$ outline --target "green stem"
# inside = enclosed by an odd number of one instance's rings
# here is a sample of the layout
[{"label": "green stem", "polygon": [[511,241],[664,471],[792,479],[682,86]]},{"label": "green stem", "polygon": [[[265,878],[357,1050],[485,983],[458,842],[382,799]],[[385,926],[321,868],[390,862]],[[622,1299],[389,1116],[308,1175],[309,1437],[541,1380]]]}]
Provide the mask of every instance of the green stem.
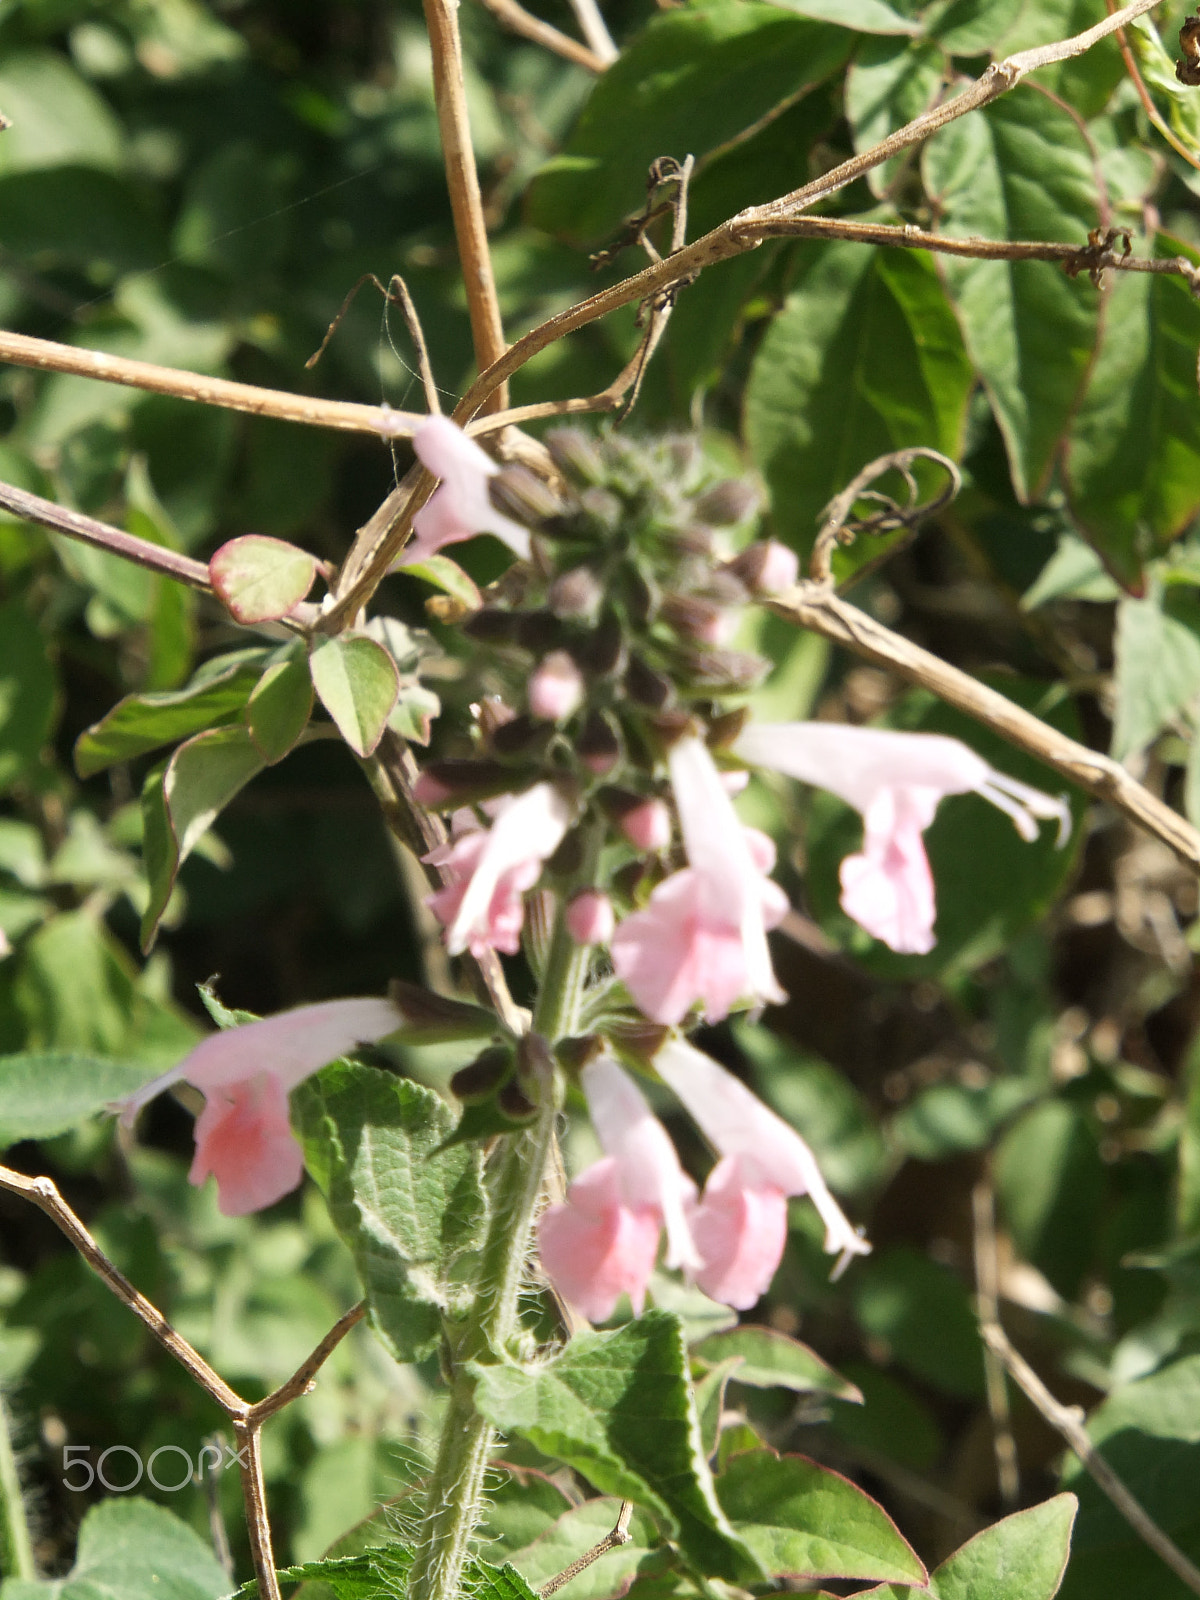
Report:
[{"label": "green stem", "polygon": [[8,1414],[2,1397],[0,1397],[0,1574],[20,1580],[35,1581],[37,1576],[29,1530],[26,1519],[16,1458],[12,1447]]},{"label": "green stem", "polygon": [[[532,1231],[559,1109],[554,1083],[545,1082],[537,1120],[523,1132],[508,1136],[498,1156],[491,1185],[492,1210],[481,1258],[476,1305],[469,1321],[449,1331],[454,1372],[434,1470],[428,1482],[421,1540],[409,1579],[408,1600],[457,1600],[473,1533],[481,1514],[486,1470],[494,1432],[474,1407],[474,1385],[466,1363],[493,1360],[511,1351],[519,1331],[518,1301],[527,1273]],[[574,1030],[589,954],[569,939],[561,903],[557,910],[549,957],[534,1016],[535,1029],[551,1043]]]}]

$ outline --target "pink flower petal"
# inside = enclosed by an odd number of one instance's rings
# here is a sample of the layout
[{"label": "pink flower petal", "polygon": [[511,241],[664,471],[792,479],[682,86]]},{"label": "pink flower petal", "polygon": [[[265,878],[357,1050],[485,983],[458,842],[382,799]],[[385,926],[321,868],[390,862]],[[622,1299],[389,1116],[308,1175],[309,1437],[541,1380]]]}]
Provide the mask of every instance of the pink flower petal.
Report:
[{"label": "pink flower petal", "polygon": [[190,1182],[199,1186],[210,1173],[217,1179],[219,1209],[224,1216],[240,1216],[265,1208],[296,1188],[303,1176],[303,1156],[289,1123],[287,1093],[275,1073],[263,1070],[252,1080],[226,1084],[210,1092],[195,1127],[196,1149],[189,1173]]},{"label": "pink flower petal", "polygon": [[533,671],[528,684],[529,707],[533,716],[542,720],[559,721],[569,717],[583,702],[585,691],[584,679],[576,663],[566,651],[556,650],[547,654]]},{"label": "pink flower petal", "polygon": [[520,559],[529,559],[531,544],[528,530],[493,507],[488,492],[488,481],[499,470],[490,457],[449,418],[435,415],[426,419],[413,434],[414,449],[423,466],[442,480],[439,488],[413,519],[414,538],[401,554],[398,565],[408,565],[424,560],[444,546],[488,531],[506,543]]},{"label": "pink flower petal", "polygon": [[591,1321],[602,1322],[610,1317],[621,1295],[628,1294],[636,1314],[640,1314],[657,1253],[661,1219],[651,1207],[632,1208],[622,1202],[616,1161],[608,1157],[589,1168],[569,1186],[567,1202],[547,1208],[537,1224],[538,1249],[543,1268],[557,1292]]},{"label": "pink flower petal", "polygon": [[787,1203],[783,1193],[774,1187],[747,1184],[738,1157],[722,1159],[709,1176],[701,1202],[692,1212],[689,1220],[703,1264],[694,1274],[696,1284],[711,1298],[739,1310],[749,1310],[768,1289],[781,1260],[788,1232]]},{"label": "pink flower petal", "polygon": [[565,920],[568,931],[574,941],[580,944],[605,944],[611,939],[615,926],[615,918],[611,901],[607,895],[595,890],[585,890],[573,897],[566,909]]},{"label": "pink flower petal", "polygon": [[670,1026],[680,1023],[697,1001],[702,1001],[705,1019],[712,1022],[722,1019],[741,996],[752,991],[741,926],[713,913],[711,895],[699,872],[689,868],[673,874],[653,892],[648,906],[624,919],[614,933],[609,947],[614,970],[629,991],[640,1010],[651,1019]]},{"label": "pink flower petal", "polygon": [[[921,833],[938,798],[931,791],[883,791],[867,812],[863,853],[844,858],[840,870],[842,908],[867,931],[899,953],[925,954],[934,947],[935,888]],[[923,803],[932,796],[932,805]]]}]

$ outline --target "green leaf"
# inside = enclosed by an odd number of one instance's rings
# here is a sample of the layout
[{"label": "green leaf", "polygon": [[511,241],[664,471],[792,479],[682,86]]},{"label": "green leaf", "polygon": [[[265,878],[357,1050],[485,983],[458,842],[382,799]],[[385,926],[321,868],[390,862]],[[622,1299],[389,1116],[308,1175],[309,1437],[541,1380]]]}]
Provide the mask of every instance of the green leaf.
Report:
[{"label": "green leaf", "polygon": [[282,759],[293,749],[307,726],[313,706],[313,684],[303,645],[298,642],[267,667],[246,702],[245,719],[251,741],[265,762],[272,764]]},{"label": "green leaf", "polygon": [[1012,1125],[1001,1142],[995,1156],[996,1191],[1003,1215],[1020,1254],[1043,1273],[1064,1298],[1074,1298],[1095,1257],[1097,1221],[1106,1190],[1105,1170],[1095,1133],[1085,1112],[1063,1100],[1052,1100],[1033,1107]]},{"label": "green leaf", "polygon": [[103,1112],[110,1104],[134,1092],[152,1076],[145,1063],[78,1054],[33,1053],[0,1057],[0,1148],[24,1139],[41,1139],[63,1133],[89,1117]]},{"label": "green leaf", "polygon": [[[802,551],[811,547],[824,506],[870,459],[905,445],[931,445],[954,457],[959,453],[971,374],[955,320],[927,255],[914,252],[870,252],[855,244],[806,246],[798,283],[768,330],[756,356],[746,393],[744,424],[748,447],[770,486],[774,522],[784,538]],[[880,543],[872,540],[857,559],[874,559]]]},{"label": "green leaf", "polygon": [[940,1392],[975,1399],[983,1394],[983,1367],[976,1319],[967,1289],[954,1273],[909,1246],[896,1246],[879,1252],[860,1265],[852,1281],[855,1313],[865,1333],[888,1343],[895,1361]]},{"label": "green leaf", "polygon": [[671,11],[654,17],[597,82],[562,153],[547,164],[532,183],[527,202],[529,219],[535,226],[578,243],[591,243],[613,232],[622,220],[645,204],[647,169],[660,156],[703,158],[747,133],[760,119],[789,103],[838,69],[852,41],[843,29],[812,22],[755,0],[732,6],[719,1]]},{"label": "green leaf", "polygon": [[454,1126],[453,1114],[435,1093],[411,1081],[362,1065],[342,1064],[303,1084],[293,1099],[294,1114],[304,1139],[308,1167],[327,1196],[334,1225],[353,1252],[369,1303],[371,1322],[397,1360],[411,1363],[436,1349],[441,1333],[440,1312],[462,1311],[467,1290],[455,1279],[461,1256],[479,1247],[486,1210],[479,1147],[461,1145],[438,1150]]},{"label": "green leaf", "polygon": [[892,34],[914,34],[920,30],[920,24],[902,14],[880,0],[779,0],[786,9],[814,20],[833,23],[858,33],[887,35]]},{"label": "green leaf", "polygon": [[394,659],[384,647],[363,635],[342,635],[315,646],[309,661],[315,691],[352,751],[362,757],[370,755],[379,743],[399,695],[399,674]]},{"label": "green leaf", "polygon": [[[601,1541],[615,1527],[621,1501],[610,1497],[598,1497],[565,1512],[529,1546],[514,1553],[510,1561],[533,1589],[540,1587]],[[666,1566],[667,1552],[651,1553],[647,1547],[656,1539],[653,1524],[644,1513],[635,1511],[629,1530],[630,1542],[612,1549],[571,1581],[570,1600],[607,1600],[624,1592],[635,1578]]]},{"label": "green leaf", "polygon": [[1064,534],[1059,537],[1058,548],[1021,599],[1021,609],[1029,611],[1056,599],[1071,599],[1100,602],[1107,602],[1119,598],[1120,590],[1106,570],[1092,547],[1073,535]]},{"label": "green leaf", "polygon": [[711,1336],[693,1348],[692,1355],[709,1364],[723,1363],[731,1358],[742,1358],[731,1374],[732,1381],[757,1388],[782,1387],[799,1393],[816,1392],[830,1395],[840,1399],[861,1401],[861,1395],[855,1385],[844,1379],[804,1344],[768,1327],[747,1324]]},{"label": "green leaf", "polygon": [[405,740],[425,746],[429,743],[432,731],[432,722],[441,713],[441,701],[435,693],[419,683],[406,684],[402,682],[395,705],[388,719],[388,725]]},{"label": "green leaf", "polygon": [[0,103],[11,123],[0,145],[0,171],[7,172],[74,165],[115,169],[124,162],[124,140],[120,123],[104,99],[74,70],[62,54],[48,50],[8,51],[0,67]]},{"label": "green leaf", "polygon": [[[933,105],[942,86],[945,63],[943,52],[933,42],[874,38],[862,41],[846,78],[845,110],[852,129],[856,153],[862,153]],[[903,167],[916,157],[911,150],[890,158],[867,173],[868,184],[876,197],[882,197]]]},{"label": "green leaf", "polygon": [[1130,22],[1126,36],[1147,87],[1152,90],[1161,110],[1162,102],[1166,102],[1168,123],[1179,140],[1194,155],[1200,155],[1200,108],[1193,86],[1183,84],[1176,75],[1174,59],[1164,46],[1155,27],[1148,17],[1137,17]]},{"label": "green leaf", "polygon": [[1192,593],[1173,591],[1164,602],[1158,593],[1141,600],[1124,599],[1118,608],[1115,647],[1115,683],[1116,699],[1111,754],[1119,761],[1146,748],[1182,709],[1200,695],[1200,602]]},{"label": "green leaf", "polygon": [[143,855],[151,894],[140,926],[143,949],[150,945],[166,908],[180,867],[225,806],[265,765],[244,727],[230,727],[199,734],[179,746],[167,763],[148,774],[142,796],[144,827]]},{"label": "green leaf", "polygon": [[955,1552],[931,1574],[929,1587],[938,1600],[1050,1600],[1057,1594],[1067,1563],[1078,1502],[1073,1494],[1066,1493],[1004,1518],[982,1531]]},{"label": "green leaf", "polygon": [[42,1581],[9,1580],[0,1585],[1,1600],[214,1600],[229,1593],[229,1579],[208,1544],[172,1513],[139,1497],[105,1499],[87,1511],[80,1526],[75,1563],[66,1578]]},{"label": "green leaf", "polygon": [[[1094,1445],[1153,1520],[1196,1562],[1200,1557],[1200,1515],[1194,1490],[1200,1468],[1200,1355],[1191,1354],[1138,1381],[1116,1388],[1090,1416],[1086,1428]],[[1080,1498],[1071,1559],[1060,1593],[1063,1600],[1092,1600],[1106,1595],[1153,1596],[1155,1600],[1183,1600],[1190,1590],[1166,1570],[1159,1557],[1151,1552],[1073,1456],[1068,1456],[1062,1483]]]},{"label": "green leaf", "polygon": [[[1099,295],[1084,274],[1072,279],[1055,263],[976,260],[943,256],[938,263],[960,319],[967,350],[986,388],[1007,447],[1014,486],[1021,501],[1036,497],[1046,480],[1086,378],[1099,331]],[[927,144],[922,158],[926,187],[940,210],[941,230],[951,236],[1069,241],[1083,246],[1100,219],[1094,159],[1073,116],[1032,87],[1024,84],[988,108],[957,119]]]},{"label": "green leaf", "polygon": [[979,1084],[947,1082],[933,1084],[919,1091],[891,1120],[890,1133],[902,1150],[920,1160],[937,1161],[988,1145],[998,1126],[1037,1093],[1034,1085],[1025,1078],[998,1078]]},{"label": "green leaf", "polygon": [[[1022,10],[1022,0],[948,0],[948,4],[936,1],[925,13],[924,19],[928,34],[954,55],[968,56],[994,50],[1000,45],[1005,33]],[[1049,37],[1056,39],[1074,31],[1068,27],[1060,33],[1054,32]]]},{"label": "green leaf", "polygon": [[776,1577],[838,1577],[922,1583],[926,1580],[926,1569],[882,1508],[848,1480],[798,1455],[781,1456],[765,1449],[735,1456],[716,1484],[721,1505],[769,1573]]},{"label": "green leaf", "polygon": [[758,1564],[729,1524],[718,1503],[702,1446],[681,1324],[671,1313],[652,1311],[615,1332],[578,1332],[560,1355],[540,1367],[472,1364],[478,1409],[500,1430],[519,1434],[547,1454],[567,1462],[603,1492],[629,1499],[648,1510],[679,1545],[686,1558],[707,1573],[735,1580],[760,1576]]},{"label": "green leaf", "polygon": [[0,604],[0,791],[7,788],[36,762],[55,722],[56,681],[43,633],[21,596]]},{"label": "green leaf", "polygon": [[254,534],[236,538],[222,545],[213,555],[209,564],[210,576],[214,589],[237,621],[246,624],[278,619],[288,614],[308,593],[315,578],[317,565],[315,557],[298,547],[271,536]]},{"label": "green leaf", "polygon": [[1185,1096],[1183,1121],[1180,1131],[1176,1209],[1177,1231],[1182,1238],[1200,1234],[1200,1041],[1193,1041],[1186,1059],[1184,1089]]},{"label": "green leaf", "polygon": [[[1166,548],[1200,510],[1200,415],[1196,395],[1196,350],[1200,342],[1200,307],[1184,281],[1167,275],[1116,273],[1106,294],[1102,341],[1080,408],[1072,423],[1066,453],[1066,479],[1072,506],[1081,528],[1115,576],[1128,587],[1140,588],[1144,560]],[[1179,241],[1159,236],[1158,253],[1200,258]]]},{"label": "green leaf", "polygon": [[268,650],[254,649],[229,653],[206,663],[183,689],[127,696],[80,736],[75,746],[75,764],[80,776],[87,778],[115,763],[130,760],[150,750],[182,740],[232,718],[241,711],[259,678]]},{"label": "green leaf", "polygon": [[479,588],[471,577],[454,561],[446,555],[438,553],[430,556],[422,562],[405,565],[397,570],[423,580],[439,590],[457,600],[472,611],[478,610],[483,603]]},{"label": "green leaf", "polygon": [[[327,1586],[337,1600],[378,1600],[403,1593],[411,1558],[411,1553],[397,1543],[357,1554],[312,1561],[277,1569],[277,1578],[284,1583],[314,1583]],[[251,1580],[235,1591],[229,1600],[256,1600],[259,1591],[257,1580]]]}]

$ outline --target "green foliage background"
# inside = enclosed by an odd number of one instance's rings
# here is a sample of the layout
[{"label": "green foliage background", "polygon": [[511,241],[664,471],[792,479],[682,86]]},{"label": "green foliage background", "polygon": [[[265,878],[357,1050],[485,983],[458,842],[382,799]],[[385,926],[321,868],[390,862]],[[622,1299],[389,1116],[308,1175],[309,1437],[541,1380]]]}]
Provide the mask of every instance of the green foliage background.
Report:
[{"label": "green foliage background", "polygon": [[[1081,1402],[1147,1508],[1198,1558],[1195,1482],[1200,1128],[1195,882],[1161,849],[1076,797],[1073,844],[1028,846],[979,801],[948,802],[929,836],[940,900],[939,945],[928,957],[892,957],[838,911],[835,872],[858,822],[830,797],[762,784],[749,804],[780,841],[801,935],[775,949],[790,1005],[705,1040],[806,1136],[877,1250],[830,1286],[809,1206],[800,1202],[784,1268],[752,1322],[811,1345],[787,1384],[746,1361],[727,1392],[703,1304],[663,1280],[655,1303],[682,1312],[721,1478],[720,1503],[668,1505],[640,1436],[592,1448],[580,1412],[554,1437],[521,1423],[528,1396],[488,1389],[516,1473],[497,1486],[487,1534],[536,1583],[602,1532],[611,1504],[572,1505],[539,1471],[558,1455],[604,1488],[697,1523],[725,1578],[745,1577],[738,1455],[765,1442],[837,1468],[882,1501],[931,1569],[1001,1513],[972,1298],[970,1189],[989,1172],[998,1196],[1008,1326],[1062,1399]],[[712,453],[762,473],[771,530],[805,553],[826,500],[874,455],[908,444],[934,445],[962,462],[967,486],[954,506],[853,590],[857,603],[1144,774],[1200,822],[1200,544],[1199,307],[1179,279],[1123,276],[1102,288],[1045,263],[976,262],[849,245],[775,242],[713,269],[683,293],[630,427],[703,426]],[[52,1056],[41,1083],[0,1062],[0,1124],[12,1166],[52,1173],[112,1257],[236,1387],[254,1397],[284,1379],[359,1292],[354,1261],[313,1185],[261,1218],[230,1222],[186,1182],[189,1118],[160,1102],[136,1145],[89,1111],[183,1053],[204,1025],[194,986],[216,971],[223,1000],[259,1012],[423,975],[409,886],[353,759],[333,744],[302,749],[242,789],[183,869],[154,954],[137,953],[148,897],[137,796],[152,757],[79,776],[74,741],[126,693],[176,690],[213,654],[246,644],[223,612],[153,577],[10,520],[0,525],[0,924],[15,950],[0,966],[0,1053]],[[448,396],[472,371],[419,10],[399,0],[9,0],[0,19],[0,321],[18,331],[269,386],[416,407],[404,327],[364,290],[313,374],[303,366],[360,273],[405,274]],[[585,260],[641,203],[650,160],[693,153],[692,235],[865,147],[992,58],[1084,28],[1104,14],[1101,0],[704,1],[662,11],[628,0],[608,14],[623,55],[598,83],[464,7],[469,99],[509,337],[638,264],[630,252],[595,280]],[[0,477],[199,556],[251,530],[288,538],[334,562],[408,461],[380,445],[66,377],[2,369]],[[1111,38],[836,196],[831,212],[997,237],[1083,240],[1093,228],[1129,229],[1135,251],[1195,255],[1199,178],[1151,130]],[[64,1446],[196,1449],[221,1419],[42,1219],[0,1196],[0,1383],[12,1416],[44,1571],[68,1572],[90,1495],[63,1487]],[[270,1425],[266,1469],[280,1559],[312,1561],[387,1500],[399,1528],[438,1422],[437,1364],[390,1329],[401,1367],[361,1328],[334,1357],[317,1391]],[[957,733],[1014,776],[1054,789],[1053,777],[924,699],[765,618],[755,641],[778,665],[758,704],[767,716],[838,715]],[[1101,1498],[1068,1474],[1083,1503],[1063,1595],[1182,1594]],[[513,384],[516,401],[586,393],[609,382],[636,339],[632,309],[542,352]],[[113,1495],[77,1555],[133,1596],[120,1551],[162,1536],[205,1594],[222,1591],[176,1522]],[[1014,1588],[987,1588],[962,1550],[935,1578],[945,1597],[1053,1594],[1067,1513],[1053,1500],[988,1537],[1051,1553]],[[573,1592],[684,1592],[647,1517],[629,1556],[613,1555]],[[1160,109],[1194,150],[1200,118],[1146,27],[1133,40]],[[1017,1400],[1022,1506],[1057,1488],[1057,1443]],[[874,1567],[840,1555],[846,1575],[920,1581],[902,1540],[871,1522]],[[807,1560],[784,1513],[750,1548],[791,1570]],[[152,1496],[207,1541],[211,1507],[191,1488]],[[442,1085],[462,1058],[444,1050],[410,1062],[414,1075]],[[385,604],[419,624],[424,590],[395,580]],[[234,1474],[218,1490],[244,1576]],[[493,547],[463,557],[481,582],[499,570]],[[1169,54],[1183,7],[1156,13]],[[657,1323],[595,1337],[653,1341]],[[841,555],[847,578],[880,551]]]}]

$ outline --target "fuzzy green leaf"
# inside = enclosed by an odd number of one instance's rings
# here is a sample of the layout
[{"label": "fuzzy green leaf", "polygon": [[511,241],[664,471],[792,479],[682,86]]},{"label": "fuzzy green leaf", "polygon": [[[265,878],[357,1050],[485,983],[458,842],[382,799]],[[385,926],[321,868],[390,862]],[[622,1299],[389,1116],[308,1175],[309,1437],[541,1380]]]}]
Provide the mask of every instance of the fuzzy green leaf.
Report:
[{"label": "fuzzy green leaf", "polygon": [[316,575],[316,558],[298,547],[267,535],[252,534],[233,539],[220,547],[210,560],[210,576],[214,589],[236,620],[244,624],[280,619],[307,595]]},{"label": "fuzzy green leaf", "polygon": [[294,748],[309,721],[313,704],[313,685],[303,647],[297,644],[267,667],[246,703],[245,718],[251,740],[265,762],[272,764],[282,759]]},{"label": "fuzzy green leaf", "polygon": [[214,1600],[228,1593],[229,1579],[207,1543],[172,1513],[139,1497],[103,1500],[88,1510],[80,1528],[74,1567],[65,1578],[41,1581],[11,1579],[0,1584],[1,1600]]},{"label": "fuzzy green leaf", "polygon": [[721,1363],[731,1358],[740,1358],[740,1363],[731,1373],[732,1381],[756,1388],[782,1387],[800,1393],[815,1392],[828,1394],[839,1399],[861,1401],[862,1397],[856,1386],[844,1379],[804,1344],[780,1332],[763,1326],[744,1325],[711,1336],[693,1348],[692,1354],[708,1364]]},{"label": "fuzzy green leaf", "polygon": [[352,751],[363,758],[371,754],[380,741],[398,697],[400,685],[398,669],[392,655],[381,645],[363,635],[340,635],[315,647],[309,661],[315,691]]}]

